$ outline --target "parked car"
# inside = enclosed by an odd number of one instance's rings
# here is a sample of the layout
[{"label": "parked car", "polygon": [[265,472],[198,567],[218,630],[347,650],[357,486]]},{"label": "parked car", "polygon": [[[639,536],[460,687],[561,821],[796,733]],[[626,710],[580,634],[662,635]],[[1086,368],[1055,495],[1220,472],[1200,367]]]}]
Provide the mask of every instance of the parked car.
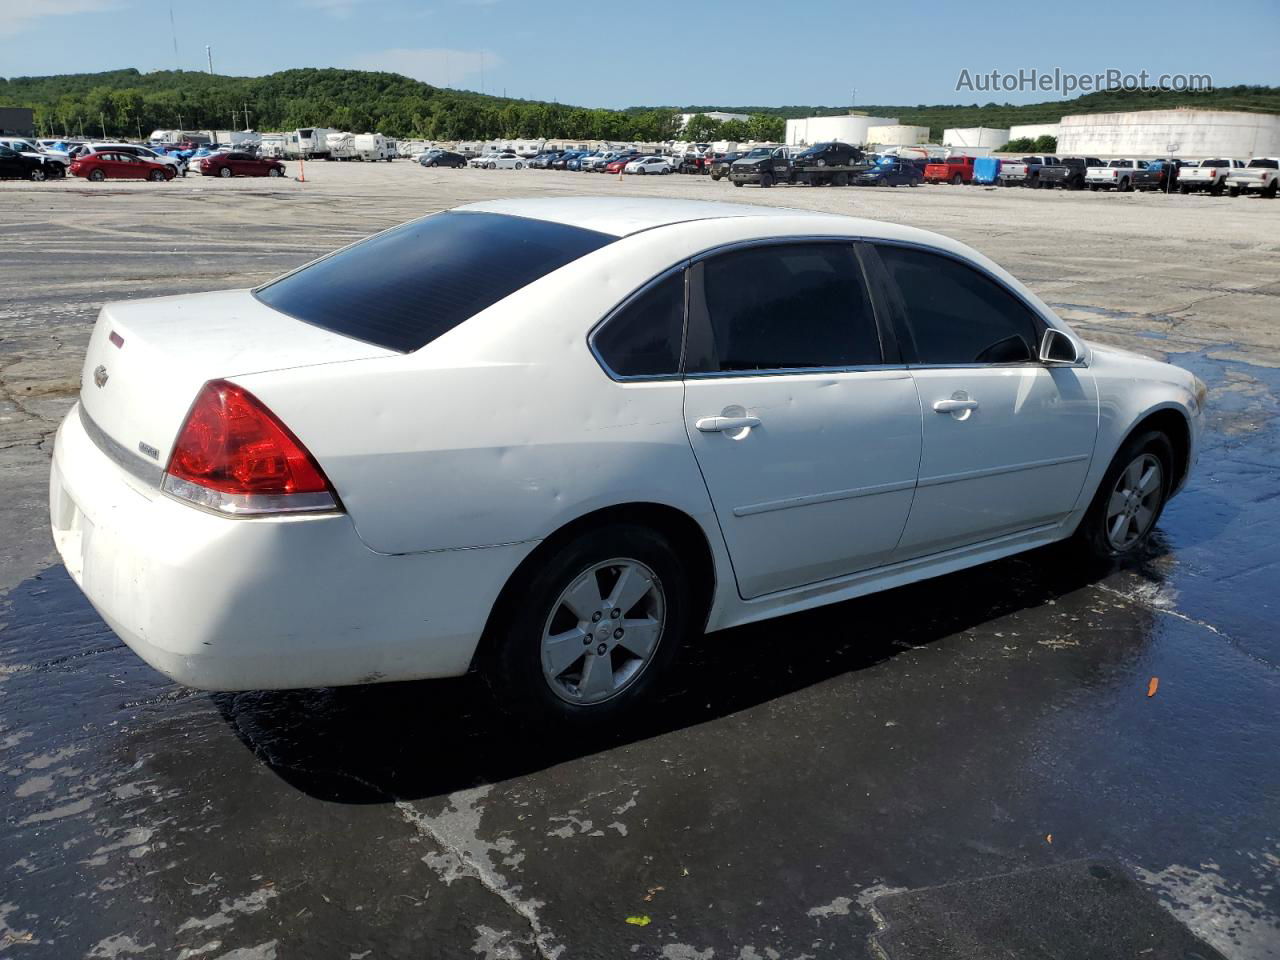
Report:
[{"label": "parked car", "polygon": [[609,161],[601,170],[600,172],[616,175],[622,173],[625,167],[633,161],[640,158],[638,154],[622,154]]},{"label": "parked car", "polygon": [[816,144],[798,153],[792,159],[797,166],[848,166],[862,161],[864,153],[861,149],[842,142],[835,141]]},{"label": "parked car", "polygon": [[188,169],[187,157],[170,153],[163,153],[146,146],[124,143],[90,142],[72,151],[70,155],[72,159],[87,152],[99,152],[106,151],[134,156],[146,162],[158,163],[172,167],[175,176],[186,176]]},{"label": "parked car", "polygon": [[1212,158],[1201,160],[1197,166],[1184,168],[1179,175],[1179,192],[1184,195],[1193,192],[1206,191],[1215,196],[1220,196],[1226,188],[1228,178],[1237,171],[1245,168],[1244,161],[1228,158]]},{"label": "parked car", "polygon": [[592,165],[604,155],[596,152],[586,152],[574,158],[566,165],[566,169],[576,172],[588,171],[590,165]]},{"label": "parked car", "polygon": [[199,160],[199,170],[203,176],[218,176],[224,178],[236,176],[259,177],[283,177],[286,171],[285,165],[278,160],[269,158],[259,158],[243,152],[214,153]]},{"label": "parked car", "polygon": [[0,138],[0,146],[21,154],[43,161],[42,169],[46,179],[58,179],[66,176],[70,162],[68,154],[48,151],[30,140],[19,138]]},{"label": "parked car", "polygon": [[1232,170],[1227,180],[1229,195],[1233,197],[1252,192],[1256,192],[1267,198],[1276,198],[1280,179],[1280,157],[1257,157],[1250,160],[1245,168]]},{"label": "parked car", "polygon": [[551,150],[539,154],[532,158],[529,163],[529,167],[533,169],[549,169],[555,160],[566,152],[562,150]]},{"label": "parked car", "polygon": [[1040,188],[1039,172],[1042,167],[1055,165],[1059,163],[1059,158],[1051,156],[1028,156],[1016,161],[1003,161],[999,173],[999,183],[1003,186],[1025,186],[1033,188]]},{"label": "parked car", "polygon": [[565,170],[569,168],[569,164],[577,161],[584,155],[584,151],[566,151],[550,163],[549,168],[559,170]]},{"label": "parked car", "polygon": [[855,175],[852,180],[854,185],[867,186],[895,187],[901,185],[913,187],[918,186],[923,179],[924,172],[921,164],[918,160],[903,158],[888,158]]},{"label": "parked car", "polygon": [[419,157],[419,163],[425,167],[444,167],[457,168],[467,166],[468,160],[460,154],[452,151],[438,150],[425,153]]},{"label": "parked car", "polygon": [[5,147],[0,147],[0,179],[23,179],[35,181],[43,181],[49,179],[56,179],[62,176],[60,164],[39,155],[34,156]]},{"label": "parked car", "polygon": [[1178,182],[1183,161],[1173,158],[1161,158],[1149,161],[1147,166],[1148,176],[1146,180],[1139,183],[1138,188],[1145,191],[1171,192]]},{"label": "parked car", "polygon": [[109,179],[140,179],[162,182],[173,179],[177,174],[173,165],[150,161],[128,153],[104,150],[83,153],[71,161],[70,174],[97,182]]},{"label": "parked car", "polygon": [[1137,184],[1148,181],[1150,177],[1147,171],[1147,161],[1128,159],[1114,159],[1102,166],[1091,166],[1086,169],[1085,181],[1091,191],[1102,189],[1114,189],[1118,192],[1128,192],[1133,190]]},{"label": "parked car", "polygon": [[1101,159],[1090,157],[1064,157],[1054,164],[1042,165],[1039,170],[1039,180],[1042,187],[1048,189],[1059,187],[1071,190],[1082,190],[1086,184],[1086,174],[1089,167],[1101,167],[1106,165]]},{"label": "parked car", "polygon": [[955,156],[942,160],[933,161],[926,164],[923,171],[923,182],[938,183],[949,183],[956,185],[971,183],[973,179],[974,163],[974,158],[966,156]]},{"label": "parked car", "polygon": [[709,174],[712,180],[718,181],[728,175],[732,163],[747,154],[742,152],[731,152],[715,156],[709,164]]},{"label": "parked car", "polygon": [[511,151],[504,151],[499,153],[484,155],[473,158],[468,162],[469,166],[477,168],[493,170],[498,169],[508,169],[521,170],[526,166],[526,161]]},{"label": "parked car", "polygon": [[709,632],[834,603],[1066,540],[1087,559],[1139,554],[1169,499],[1183,487],[1200,445],[1205,386],[1185,369],[1084,341],[1014,277],[963,243],[910,227],[811,212],[691,201],[575,197],[493,201],[416,220],[356,243],[255,289],[110,303],[102,309],[88,346],[79,398],[55,434],[49,490],[52,537],[68,573],[111,628],[148,663],[184,685],[223,690],[329,686],[482,673],[512,712],[592,725],[652,702],[680,651]]},{"label": "parked car", "polygon": [[637,174],[642,175],[659,174],[664,175],[673,173],[675,169],[668,158],[659,156],[649,156],[634,159],[625,164],[624,172],[628,174]]}]

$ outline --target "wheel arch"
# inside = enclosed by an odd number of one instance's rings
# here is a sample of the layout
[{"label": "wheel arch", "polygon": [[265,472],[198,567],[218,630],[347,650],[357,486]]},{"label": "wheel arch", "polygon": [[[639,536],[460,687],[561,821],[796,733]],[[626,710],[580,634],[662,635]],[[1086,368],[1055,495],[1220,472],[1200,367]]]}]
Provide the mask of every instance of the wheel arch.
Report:
[{"label": "wheel arch", "polygon": [[532,571],[550,554],[586,531],[613,523],[631,523],[657,531],[669,540],[693,568],[690,586],[694,597],[695,627],[700,631],[704,629],[712,608],[718,583],[715,554],[707,533],[694,517],[679,508],[659,502],[637,501],[605,506],[581,515],[565,523],[538,544],[508,577],[491,609],[471,664],[471,670],[476,670],[492,650],[498,632],[496,627],[518,597],[521,586]]},{"label": "wheel arch", "polygon": [[1147,412],[1125,433],[1117,450],[1139,433],[1151,430],[1159,431],[1167,436],[1173,449],[1175,460],[1173,466],[1170,487],[1170,495],[1179,490],[1186,478],[1189,470],[1192,445],[1191,423],[1186,412],[1176,405],[1168,405]]}]

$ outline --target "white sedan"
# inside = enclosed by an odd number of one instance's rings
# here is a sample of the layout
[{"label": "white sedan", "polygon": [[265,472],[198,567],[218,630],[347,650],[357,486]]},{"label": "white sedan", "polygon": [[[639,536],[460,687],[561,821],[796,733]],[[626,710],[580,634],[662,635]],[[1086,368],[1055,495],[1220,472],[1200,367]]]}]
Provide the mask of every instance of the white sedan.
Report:
[{"label": "white sedan", "polygon": [[671,174],[674,168],[668,158],[657,156],[650,156],[639,158],[626,164],[623,171],[628,174]]},{"label": "white sedan", "polygon": [[1194,464],[1206,388],[1184,369],[1081,341],[1044,303],[1000,267],[958,241],[896,224],[758,206],[638,198],[546,198],[478,203],[402,224],[253,289],[113,303],[103,308],[89,344],[79,401],[57,431],[49,490],[53,537],[68,571],[107,622],[145,661],[184,684],[207,689],[289,688],[486,673],[504,703],[545,715],[591,722],[651,697],[680,648],[709,632],[833,603],[1070,538],[1087,556],[1118,557],[1138,551]]},{"label": "white sedan", "polygon": [[521,170],[526,166],[526,160],[511,152],[504,152],[476,157],[469,161],[469,166],[484,169],[510,169]]}]

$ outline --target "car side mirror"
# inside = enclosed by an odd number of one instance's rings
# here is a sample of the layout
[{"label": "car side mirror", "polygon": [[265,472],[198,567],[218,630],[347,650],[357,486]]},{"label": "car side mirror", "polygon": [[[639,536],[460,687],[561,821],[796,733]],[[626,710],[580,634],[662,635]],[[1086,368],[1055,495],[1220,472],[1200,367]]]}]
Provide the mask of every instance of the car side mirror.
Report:
[{"label": "car side mirror", "polygon": [[1074,340],[1058,329],[1050,327],[1046,330],[1042,338],[1039,350],[1039,358],[1041,362],[1049,365],[1076,364],[1082,359],[1080,350]]}]

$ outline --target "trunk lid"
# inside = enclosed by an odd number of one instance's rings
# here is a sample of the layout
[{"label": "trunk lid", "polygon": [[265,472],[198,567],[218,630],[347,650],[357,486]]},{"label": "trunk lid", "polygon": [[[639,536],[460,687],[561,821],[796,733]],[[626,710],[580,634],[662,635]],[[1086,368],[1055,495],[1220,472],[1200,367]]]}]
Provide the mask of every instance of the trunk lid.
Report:
[{"label": "trunk lid", "polygon": [[92,334],[82,371],[80,401],[83,409],[99,428],[124,450],[164,469],[178,432],[200,387],[209,380],[297,367],[395,355],[394,351],[348,338],[293,319],[259,302],[247,289],[107,304],[103,307]]}]

